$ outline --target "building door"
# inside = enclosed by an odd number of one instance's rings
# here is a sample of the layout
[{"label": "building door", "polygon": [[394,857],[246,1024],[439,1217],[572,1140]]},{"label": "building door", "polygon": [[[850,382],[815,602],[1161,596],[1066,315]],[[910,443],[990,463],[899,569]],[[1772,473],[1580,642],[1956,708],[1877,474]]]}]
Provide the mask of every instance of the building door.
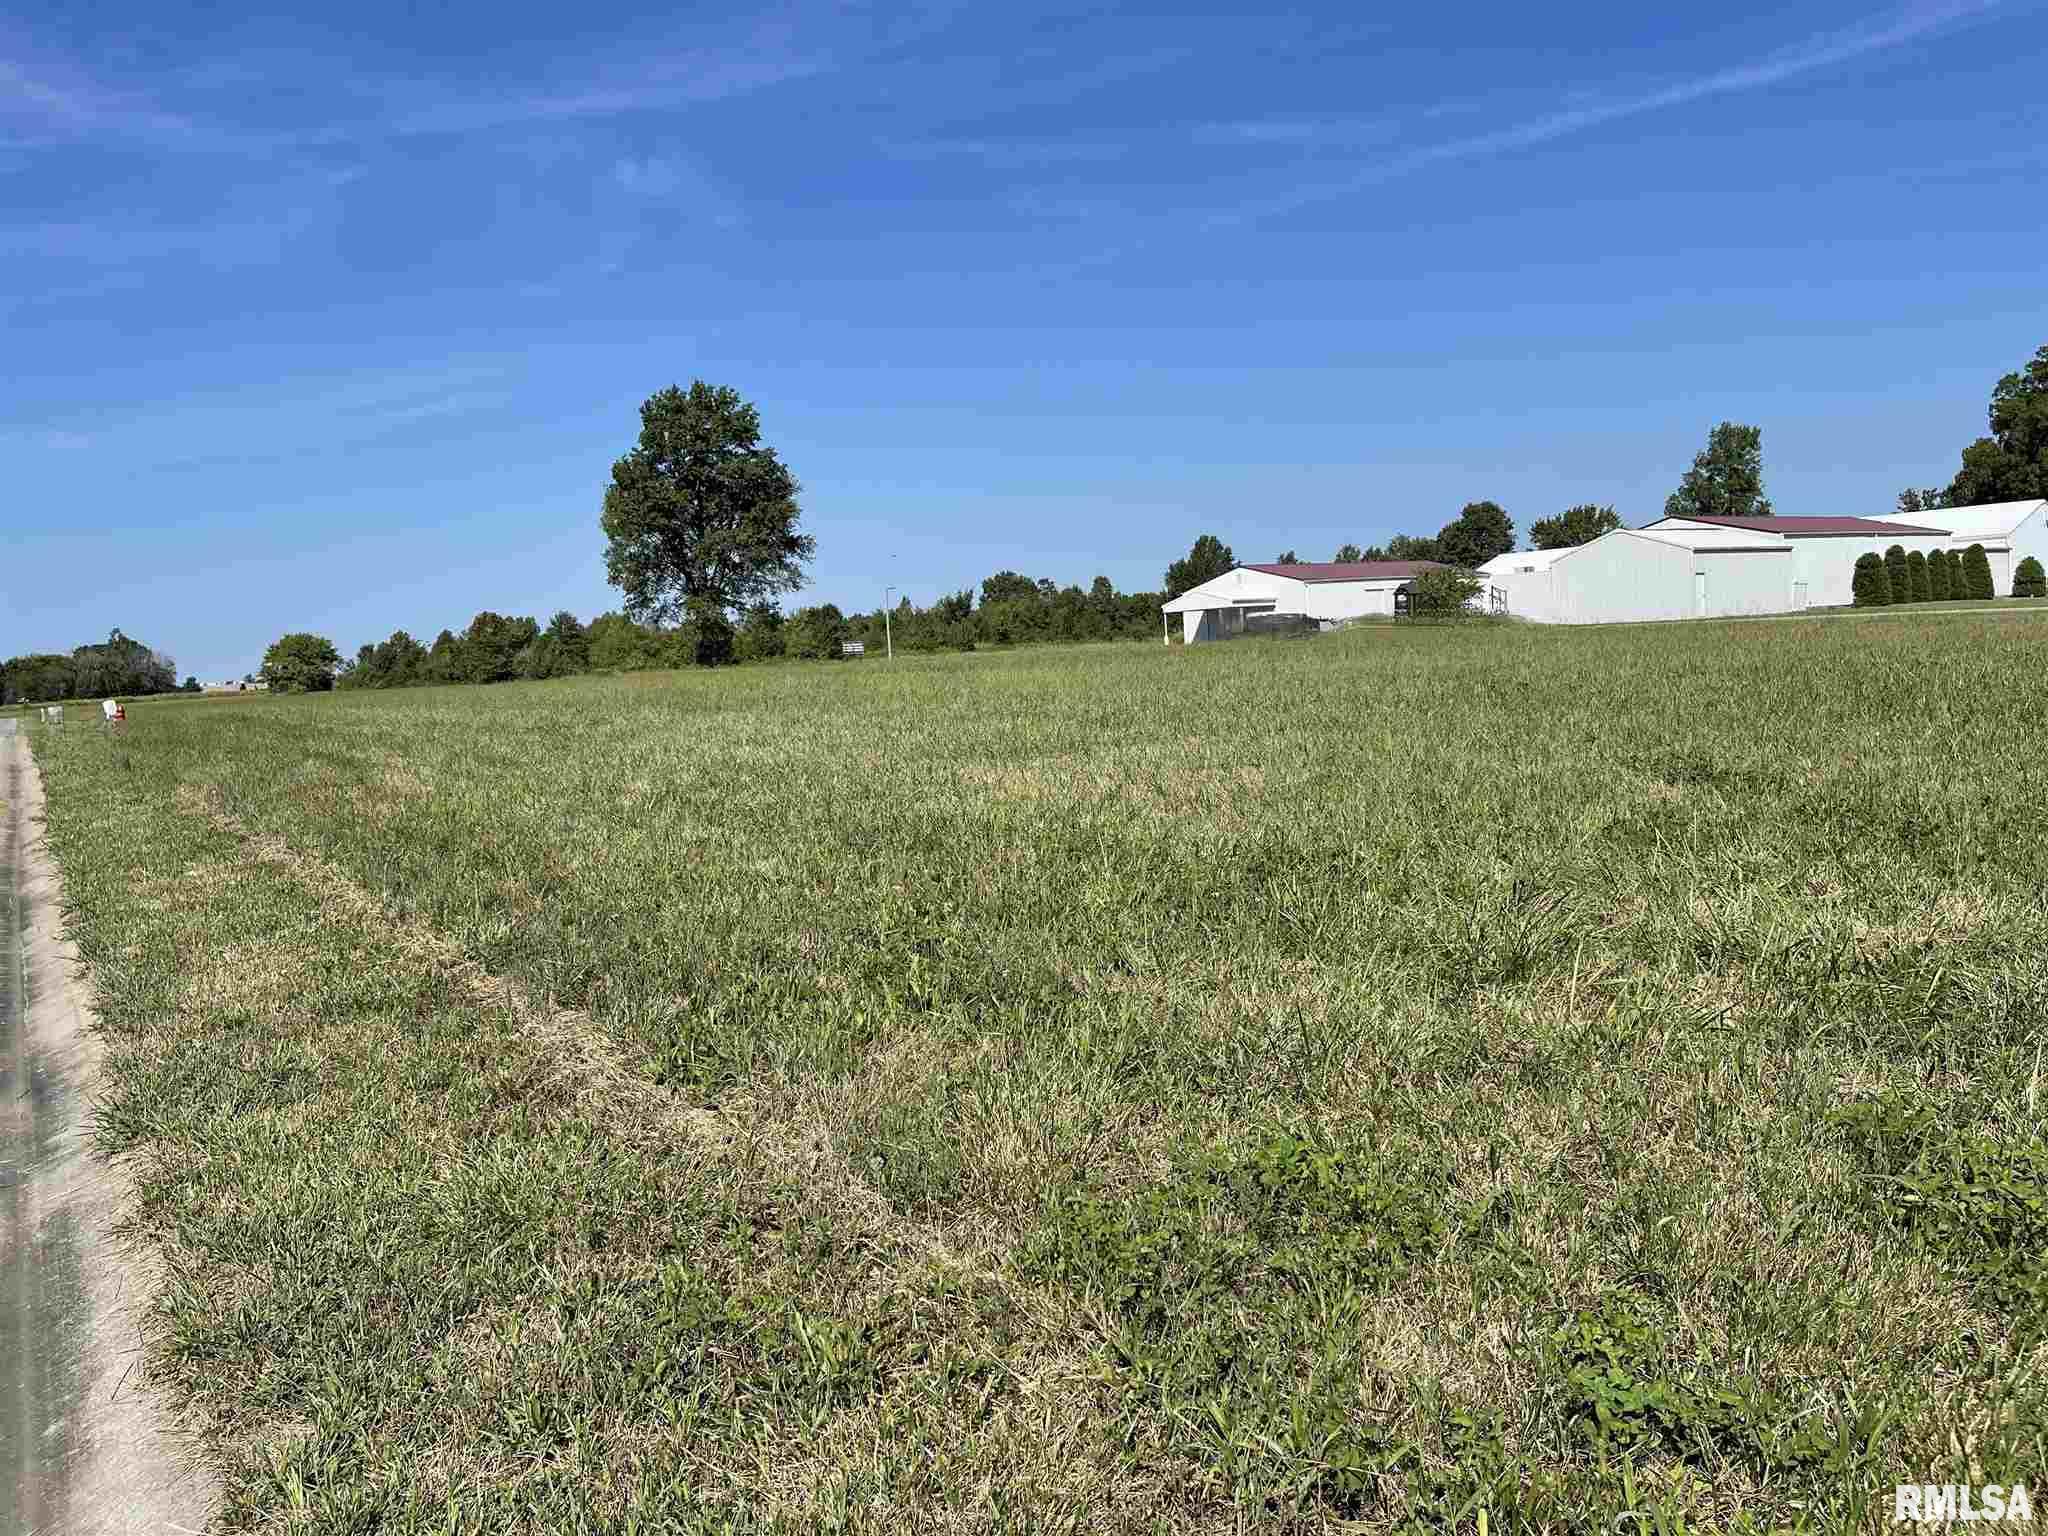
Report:
[{"label": "building door", "polygon": [[1707,573],[1702,570],[1695,573],[1696,614],[1701,617],[1706,616],[1708,610],[1707,585]]},{"label": "building door", "polygon": [[1808,587],[1806,582],[1798,581],[1792,584],[1791,597],[1791,606],[1794,611],[1801,611],[1807,608],[1808,602]]}]

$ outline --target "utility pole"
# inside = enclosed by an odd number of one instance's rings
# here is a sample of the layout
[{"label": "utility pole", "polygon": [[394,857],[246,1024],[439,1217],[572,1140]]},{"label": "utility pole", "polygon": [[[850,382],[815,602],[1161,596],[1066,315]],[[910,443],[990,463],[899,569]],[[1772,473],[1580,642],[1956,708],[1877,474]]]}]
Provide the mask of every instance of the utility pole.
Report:
[{"label": "utility pole", "polygon": [[891,617],[891,608],[888,598],[897,589],[889,585],[885,590],[885,633],[886,659],[893,661],[893,635]]}]

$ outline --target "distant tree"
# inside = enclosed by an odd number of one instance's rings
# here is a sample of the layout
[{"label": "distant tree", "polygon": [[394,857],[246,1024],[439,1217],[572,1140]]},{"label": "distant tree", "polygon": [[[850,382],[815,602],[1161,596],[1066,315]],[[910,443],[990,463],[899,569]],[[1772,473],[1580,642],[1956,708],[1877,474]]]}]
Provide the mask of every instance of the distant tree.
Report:
[{"label": "distant tree", "polygon": [[176,669],[172,658],[131,638],[116,627],[104,644],[80,646],[71,653],[69,669],[74,697],[98,698],[122,695],[149,695],[175,691],[178,685]]},{"label": "distant tree", "polygon": [[1914,600],[1905,552],[1902,546],[1896,544],[1885,550],[1884,557],[1891,600],[1894,604],[1909,603]]},{"label": "distant tree", "polygon": [[635,446],[614,464],[602,511],[608,580],[624,592],[626,614],[636,621],[664,624],[683,618],[693,602],[728,611],[802,586],[804,562],[814,554],[815,540],[799,531],[798,481],[761,438],[759,412],[733,390],[695,381],[686,392],[672,386],[651,396],[641,407],[641,429]]},{"label": "distant tree", "polygon": [[1772,504],[1764,497],[1760,427],[1723,421],[1711,430],[1706,448],[1700,452],[1665,505],[1665,516],[1684,518],[1711,516],[1773,516]]},{"label": "distant tree", "polygon": [[791,618],[787,628],[787,654],[796,658],[837,660],[841,657],[845,622],[843,614],[835,605],[828,603],[798,610]]},{"label": "distant tree", "polygon": [[1294,550],[1289,549],[1277,557],[1276,563],[1285,565],[1289,565],[1301,563],[1298,555]]},{"label": "distant tree", "polygon": [[614,611],[603,614],[592,621],[587,630],[590,668],[595,671],[620,672],[646,669],[660,665],[660,648],[655,634],[622,613]]},{"label": "distant tree", "polygon": [[1356,544],[1346,543],[1339,547],[1333,558],[1335,563],[1357,563],[1367,558],[1366,554]]},{"label": "distant tree", "polygon": [[2011,595],[2015,597],[2041,598],[2048,597],[2048,575],[2039,559],[2028,555],[2020,561],[2014,572]]},{"label": "distant tree", "polygon": [[981,606],[986,607],[1003,601],[1036,599],[1039,594],[1039,583],[1014,571],[1000,571],[985,579],[981,585]]},{"label": "distant tree", "polygon": [[688,633],[691,663],[698,666],[725,666],[735,662],[735,631],[723,607],[708,599],[697,599],[689,606],[685,628]]},{"label": "distant tree", "polygon": [[1964,553],[1963,562],[1967,596],[1974,599],[1987,600],[1995,597],[1995,587],[1987,553],[1981,543],[1973,543]]},{"label": "distant tree", "polygon": [[1453,615],[1462,612],[1466,603],[1482,589],[1484,583],[1471,571],[1453,566],[1440,566],[1420,573],[1409,583],[1411,612]]},{"label": "distant tree", "polygon": [[1120,615],[1119,598],[1110,579],[1104,575],[1097,575],[1091,584],[1088,595],[1089,606],[1099,617],[1106,632],[1113,632],[1117,627]]},{"label": "distant tree", "polygon": [[1196,539],[1188,556],[1171,564],[1165,574],[1166,593],[1169,600],[1232,570],[1237,563],[1233,552],[1212,534],[1203,534]]},{"label": "distant tree", "polygon": [[75,680],[74,660],[69,656],[50,653],[36,653],[13,657],[0,666],[0,704],[55,702],[72,697]]},{"label": "distant tree", "polygon": [[1386,544],[1381,558],[1396,561],[1437,561],[1445,558],[1437,539],[1423,536],[1395,535]]},{"label": "distant tree", "polygon": [[2048,497],[2048,346],[2042,346],[2023,370],[2004,375],[1994,388],[1989,409],[1990,436],[1978,438],[1962,451],[1960,469],[1943,494],[1946,506],[1956,507]]},{"label": "distant tree", "polygon": [[374,643],[366,642],[359,647],[356,657],[342,664],[337,673],[335,683],[336,689],[354,691],[374,686],[372,681],[376,648]]},{"label": "distant tree", "polygon": [[203,691],[201,685],[196,676],[188,675],[182,686],[182,691],[188,693],[199,693]]},{"label": "distant tree", "polygon": [[295,632],[283,636],[267,649],[260,672],[272,692],[299,693],[330,690],[341,658],[332,643],[323,637],[303,632]]},{"label": "distant tree", "polygon": [[744,610],[741,623],[735,642],[735,656],[742,661],[763,661],[782,657],[786,647],[783,616],[778,606],[770,601],[750,605]]},{"label": "distant tree", "polygon": [[540,631],[526,645],[522,646],[513,659],[514,675],[523,680],[543,680],[563,674],[559,649],[552,635],[545,631]]},{"label": "distant tree", "polygon": [[1888,570],[1885,559],[1873,552],[1861,555],[1856,559],[1852,581],[1852,605],[1858,607],[1890,606],[1892,600]]},{"label": "distant tree", "polygon": [[436,638],[421,669],[422,680],[435,685],[462,681],[461,641],[449,630],[444,628]]},{"label": "distant tree", "polygon": [[1620,526],[1620,519],[1612,505],[1577,504],[1553,518],[1536,520],[1530,527],[1531,541],[1537,549],[1547,550],[1574,547],[1590,542],[1604,533]]},{"label": "distant tree", "polygon": [[550,621],[546,633],[553,643],[557,659],[557,675],[571,675],[589,671],[589,633],[571,612],[563,610],[557,612]]},{"label": "distant tree", "polygon": [[1925,560],[1929,585],[1929,601],[1947,601],[1952,597],[1951,566],[1943,551],[1937,550],[1929,553]]},{"label": "distant tree", "polygon": [[388,687],[414,686],[424,681],[429,652],[406,631],[400,628],[376,647],[376,664]]},{"label": "distant tree", "polygon": [[1436,538],[1437,558],[1450,564],[1471,570],[1513,549],[1515,540],[1513,524],[1505,510],[1495,502],[1485,500],[1466,504],[1456,519],[1445,525]]},{"label": "distant tree", "polygon": [[1940,509],[1944,504],[1945,492],[1938,488],[1907,488],[1898,493],[1895,503],[1895,509],[1899,514],[1908,515]]},{"label": "distant tree", "polygon": [[1933,599],[1927,559],[1923,552],[1915,550],[1907,555],[1907,568],[1912,602],[1926,602]]},{"label": "distant tree", "polygon": [[520,675],[520,654],[539,634],[539,627],[534,619],[507,617],[485,610],[474,617],[462,638],[463,674],[460,680],[476,683],[491,683],[509,680]]},{"label": "distant tree", "polygon": [[971,591],[964,590],[940,597],[933,610],[942,622],[950,624],[965,623],[972,613],[974,596]]}]

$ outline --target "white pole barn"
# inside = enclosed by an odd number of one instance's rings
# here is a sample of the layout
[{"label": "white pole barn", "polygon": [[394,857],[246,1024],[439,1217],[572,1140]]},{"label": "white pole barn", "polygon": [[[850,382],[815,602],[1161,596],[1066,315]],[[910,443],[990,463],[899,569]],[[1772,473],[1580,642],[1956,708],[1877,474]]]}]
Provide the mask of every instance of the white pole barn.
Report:
[{"label": "white pole barn", "polygon": [[1241,565],[1163,604],[1163,614],[1181,616],[1186,643],[1220,639],[1244,633],[1247,623],[1265,615],[1292,617],[1323,627],[1357,618],[1394,613],[1394,594],[1423,571],[1440,567],[1436,561],[1378,561]]}]

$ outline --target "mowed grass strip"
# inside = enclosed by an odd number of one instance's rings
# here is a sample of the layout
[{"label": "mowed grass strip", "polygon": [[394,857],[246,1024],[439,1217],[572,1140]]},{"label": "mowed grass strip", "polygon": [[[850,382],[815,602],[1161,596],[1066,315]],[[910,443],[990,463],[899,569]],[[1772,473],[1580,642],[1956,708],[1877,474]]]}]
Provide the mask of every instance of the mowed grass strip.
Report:
[{"label": "mowed grass strip", "polygon": [[[936,1518],[1115,1526],[1470,1527],[1571,1529],[1635,1508],[1699,1529],[1858,1528],[1881,1516],[1894,1482],[2033,1479],[2042,1463],[2041,1330],[2027,1305],[2041,1225],[2025,1219],[2048,988],[2037,844],[2048,776],[2015,701],[2048,661],[2048,624],[1949,614],[1884,625],[1753,624],[1597,633],[1428,630],[1168,653],[1134,648],[276,702],[261,714],[140,712],[126,744],[56,743],[58,798],[128,773],[148,801],[212,805],[371,890],[398,932],[430,931],[551,1008],[569,1006],[646,1085],[780,1150],[737,1181],[785,1236],[829,1212],[889,1246],[879,1265],[835,1240],[797,1248],[773,1286],[854,1327],[892,1294],[953,1296],[880,1389],[780,1441],[788,1482],[833,1492],[772,1506],[905,1530]],[[1906,1158],[1873,1154],[1861,1103],[1922,1128]],[[1941,1170],[2006,1169],[1990,1204]],[[991,1389],[988,1409],[930,1391],[933,1379]],[[1956,1232],[2002,1243],[1992,1276]]]},{"label": "mowed grass strip", "polygon": [[92,966],[109,1053],[98,1144],[128,1167],[138,1191],[128,1230],[157,1251],[165,1283],[151,1311],[150,1369],[195,1415],[227,1481],[229,1528],[468,1530],[814,1530],[880,1498],[931,1525],[1008,1528],[1004,1507],[1114,1513],[1137,1492],[1041,1366],[1023,1383],[1002,1363],[1003,1343],[1031,1330],[1013,1294],[862,1208],[822,1156],[693,1122],[683,1104],[564,1038],[574,1021],[544,1021],[435,939],[391,922],[320,864],[226,828],[191,797],[139,770],[126,742],[80,743],[48,829],[65,860],[70,922]]}]

